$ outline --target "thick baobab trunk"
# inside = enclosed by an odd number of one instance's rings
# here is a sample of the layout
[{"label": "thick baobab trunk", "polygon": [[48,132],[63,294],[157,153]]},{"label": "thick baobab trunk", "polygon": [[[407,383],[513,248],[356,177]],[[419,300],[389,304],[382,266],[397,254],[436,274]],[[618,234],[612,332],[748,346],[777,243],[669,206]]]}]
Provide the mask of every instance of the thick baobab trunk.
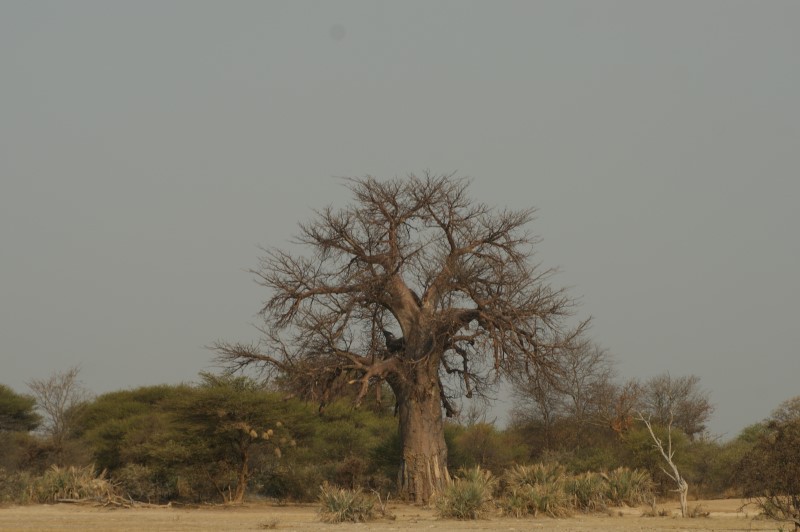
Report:
[{"label": "thick baobab trunk", "polygon": [[399,414],[399,424],[402,449],[402,459],[398,479],[398,486],[402,495],[418,503],[427,503],[433,494],[441,491],[450,481],[447,465],[447,448],[445,444],[441,402],[437,374],[422,375],[418,371],[416,383],[396,391]]}]

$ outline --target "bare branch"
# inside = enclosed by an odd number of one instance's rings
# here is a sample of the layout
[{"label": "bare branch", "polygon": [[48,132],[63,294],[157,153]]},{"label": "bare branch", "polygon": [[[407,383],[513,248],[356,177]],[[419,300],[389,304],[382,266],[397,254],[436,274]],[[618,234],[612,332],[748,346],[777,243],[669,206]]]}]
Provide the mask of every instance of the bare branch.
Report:
[{"label": "bare branch", "polygon": [[[535,214],[533,209],[497,210],[468,196],[469,181],[449,175],[426,174],[380,181],[370,176],[344,180],[354,202],[341,208],[326,207],[315,212],[312,220],[301,224],[295,243],[303,245],[304,254],[269,248],[252,274],[270,292],[262,308],[264,340],[255,346],[216,344],[219,360],[234,371],[257,365],[270,368],[277,380],[293,392],[323,402],[339,394],[349,394],[359,403],[369,392],[387,382],[397,398],[401,420],[421,410],[409,407],[433,400],[429,416],[456,415],[455,397],[488,397],[500,377],[524,372],[550,376],[561,370],[560,358],[580,342],[589,320],[569,325],[577,303],[563,290],[550,285],[555,271],[532,261],[537,238],[528,231]],[[399,342],[390,346],[383,339],[383,330],[395,333]]]}]

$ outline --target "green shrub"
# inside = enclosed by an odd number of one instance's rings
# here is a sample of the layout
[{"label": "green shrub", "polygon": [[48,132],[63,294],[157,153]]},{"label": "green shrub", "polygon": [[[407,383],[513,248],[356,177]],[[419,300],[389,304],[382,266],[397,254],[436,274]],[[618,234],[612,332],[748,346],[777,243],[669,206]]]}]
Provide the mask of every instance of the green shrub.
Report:
[{"label": "green shrub", "polygon": [[563,483],[552,483],[510,488],[501,500],[500,505],[504,513],[516,517],[522,517],[528,515],[537,516],[541,514],[556,518],[569,516],[572,512],[572,506],[569,496],[565,493]]},{"label": "green shrub", "polygon": [[534,499],[530,486],[526,486],[521,488],[509,488],[504,494],[500,502],[500,507],[503,513],[510,516],[518,518],[535,514],[536,510]]},{"label": "green shrub", "polygon": [[491,471],[483,469],[479,466],[463,469],[459,470],[457,478],[461,480],[478,484],[486,488],[490,496],[492,495],[498,484],[497,480],[493,475]]},{"label": "green shrub", "polygon": [[630,506],[638,506],[649,501],[652,497],[652,481],[649,475],[646,471],[636,469],[632,470],[627,468],[621,467],[607,473],[604,476],[608,483],[606,494],[606,498],[611,505],[620,506],[624,504]]},{"label": "green shrub", "polygon": [[505,480],[509,486],[518,487],[527,485],[531,486],[539,484],[550,484],[560,482],[563,478],[565,474],[565,468],[559,464],[550,462],[552,463],[541,463],[529,465],[516,465],[505,472]]},{"label": "green shrub", "polygon": [[319,501],[321,505],[320,518],[323,522],[330,523],[353,522],[365,522],[374,519],[374,501],[364,495],[360,488],[355,490],[333,487],[327,484],[322,484],[320,491]]},{"label": "green shrub", "polygon": [[554,517],[562,517],[570,514],[572,507],[569,497],[565,490],[565,475],[564,468],[557,464],[550,463],[524,466],[516,465],[504,475],[506,486],[506,493],[500,504],[505,513],[519,517],[526,515],[536,516],[541,513]]},{"label": "green shrub", "polygon": [[4,469],[0,468],[0,504],[26,504],[31,502],[32,490],[34,480],[28,472],[21,471],[10,473],[6,472]]},{"label": "green shrub", "polygon": [[479,519],[484,518],[492,511],[492,494],[498,483],[490,472],[477,467],[459,470],[459,477],[440,494],[436,501],[437,514],[442,518],[463,519]]},{"label": "green shrub", "polygon": [[623,463],[618,455],[621,451],[615,447],[605,446],[587,447],[575,449],[568,453],[564,453],[565,456],[557,462],[564,464],[569,472],[578,473],[590,471],[605,471],[619,467]]},{"label": "green shrub", "polygon": [[800,404],[800,397],[785,402],[773,414],[772,419],[751,450],[745,454],[737,469],[737,474],[744,490],[744,495],[757,505],[767,517],[782,521],[794,522],[795,530],[800,530],[800,417],[792,418],[792,413]]},{"label": "green shrub", "polygon": [[150,503],[157,502],[157,491],[154,487],[151,479],[152,473],[148,467],[136,464],[129,464],[114,473],[113,477],[119,488],[126,498]]},{"label": "green shrub", "polygon": [[567,477],[565,484],[565,492],[571,498],[572,504],[578,510],[587,512],[603,510],[606,506],[605,500],[608,487],[607,481],[600,474],[592,472],[584,473]]},{"label": "green shrub", "polygon": [[448,462],[455,468],[469,468],[478,466],[498,474],[515,462],[526,459],[528,455],[528,448],[514,432],[498,430],[493,424],[483,422],[465,426],[455,426],[447,424],[450,428],[446,433],[446,439],[449,451]]},{"label": "green shrub", "polygon": [[177,498],[179,494],[177,476],[171,476],[165,471],[142,465],[132,463],[124,466],[113,473],[112,479],[119,492],[126,498],[147,503],[157,503]]},{"label": "green shrub", "polygon": [[330,467],[326,464],[315,466],[311,464],[303,463],[299,464],[292,460],[285,463],[275,465],[258,472],[250,480],[255,483],[258,493],[263,496],[283,501],[306,502],[313,502],[319,498],[319,491],[317,487],[321,485],[329,478],[333,477],[333,473],[329,472]]}]

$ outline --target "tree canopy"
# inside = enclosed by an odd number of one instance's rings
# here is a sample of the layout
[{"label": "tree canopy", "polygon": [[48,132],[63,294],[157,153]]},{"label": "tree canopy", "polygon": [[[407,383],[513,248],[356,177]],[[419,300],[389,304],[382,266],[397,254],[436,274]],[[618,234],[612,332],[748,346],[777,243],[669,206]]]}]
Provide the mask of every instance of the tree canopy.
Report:
[{"label": "tree canopy", "polygon": [[739,465],[737,475],[743,487],[744,495],[754,500],[767,517],[794,523],[795,530],[800,530],[800,407],[800,395],[781,403],[758,433],[756,443],[745,455]]},{"label": "tree canopy", "polygon": [[[537,239],[527,230],[535,210],[496,210],[467,196],[468,181],[450,176],[426,176],[380,181],[372,177],[345,180],[356,201],[343,209],[323,208],[310,223],[302,223],[296,241],[307,255],[269,248],[254,273],[271,294],[263,308],[265,340],[261,345],[218,344],[220,353],[226,362],[244,365],[259,361],[292,377],[297,388],[312,398],[328,399],[332,391],[357,382],[361,399],[371,385],[393,376],[402,378],[412,366],[433,354],[443,385],[442,403],[449,414],[455,413],[450,398],[461,395],[484,394],[496,373],[554,364],[556,352],[575,337],[576,331],[564,329],[563,318],[572,314],[574,303],[563,290],[552,288],[548,282],[554,272],[531,261]],[[384,333],[399,329],[406,344],[414,340],[410,334],[424,324],[427,333],[414,350],[396,350]]]},{"label": "tree canopy", "polygon": [[0,431],[30,431],[36,428],[41,422],[41,417],[36,412],[36,401],[33,397],[16,393],[10,387],[0,384]]}]

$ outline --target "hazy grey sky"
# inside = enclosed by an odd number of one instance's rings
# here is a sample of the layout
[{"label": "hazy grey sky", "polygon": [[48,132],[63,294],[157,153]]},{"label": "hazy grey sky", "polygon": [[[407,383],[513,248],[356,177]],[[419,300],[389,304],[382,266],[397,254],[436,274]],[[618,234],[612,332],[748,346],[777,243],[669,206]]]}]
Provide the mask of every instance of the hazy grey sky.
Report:
[{"label": "hazy grey sky", "polygon": [[4,0],[0,8],[0,382],[24,392],[26,382],[80,363],[85,384],[96,393],[154,383],[188,381],[210,366],[212,354],[203,347],[217,339],[253,341],[255,313],[266,295],[244,270],[256,266],[260,246],[283,246],[313,208],[349,200],[336,176],[392,176],[428,170],[473,177],[473,196],[495,206],[538,207],[539,260],[564,271],[555,279],[582,298],[581,314],[594,316],[593,337],[615,355],[622,376],[646,378],[662,372],[699,375],[717,407],[710,429],[730,436],[767,415],[780,402],[799,393],[800,253],[800,102],[800,1],[760,1],[344,2],[58,1]]}]

